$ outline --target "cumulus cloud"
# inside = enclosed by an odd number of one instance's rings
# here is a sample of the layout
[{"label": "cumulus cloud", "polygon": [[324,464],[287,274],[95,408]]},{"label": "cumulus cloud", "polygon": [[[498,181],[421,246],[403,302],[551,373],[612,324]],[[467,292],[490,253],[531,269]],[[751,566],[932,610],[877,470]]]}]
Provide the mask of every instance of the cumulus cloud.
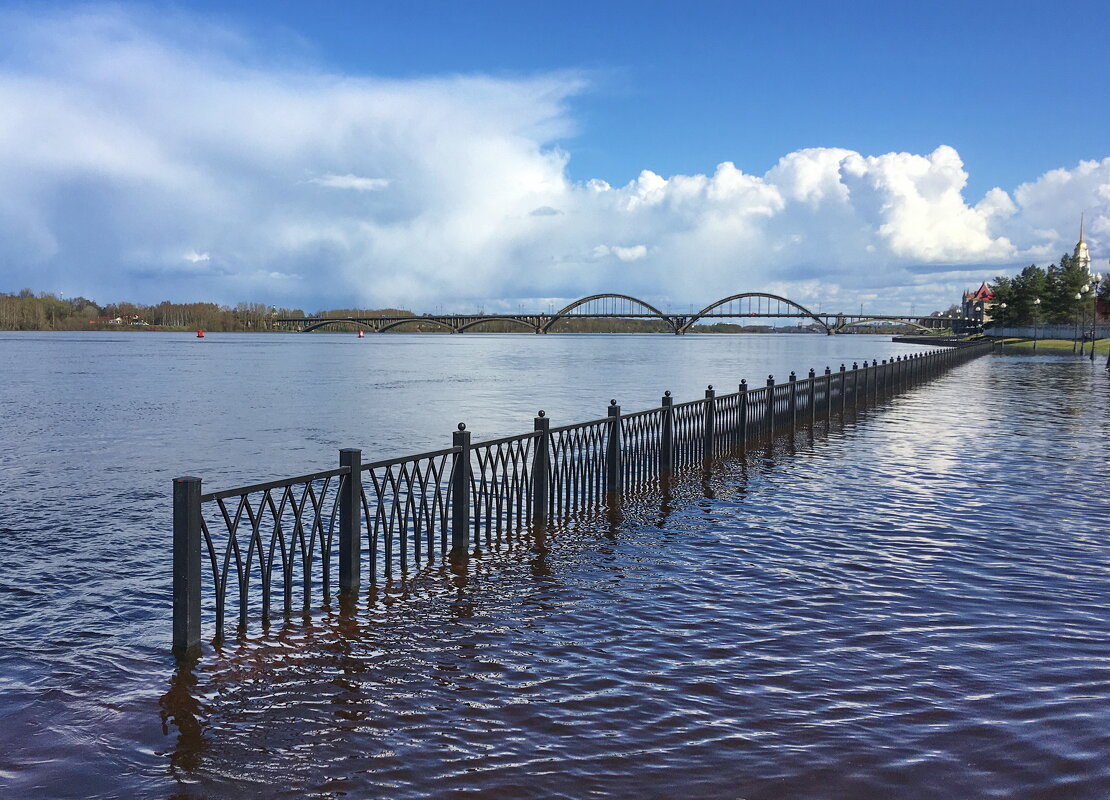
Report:
[{"label": "cumulus cloud", "polygon": [[958,152],[943,144],[929,153],[864,154],[841,148],[811,148],[787,154],[763,175],[726,160],[704,174],[663,176],[647,169],[624,185],[568,179],[565,143],[574,132],[573,99],[588,83],[573,72],[518,78],[474,76],[389,80],[267,62],[244,37],[198,20],[161,25],[136,12],[112,8],[0,17],[0,279],[9,287],[64,288],[104,298],[254,300],[307,307],[373,305],[473,307],[616,291],[683,306],[746,290],[774,290],[805,302],[880,303],[890,308],[947,306],[964,286],[1032,261],[1053,259],[1074,244],[1079,213],[1086,210],[1088,238],[1096,257],[1110,249],[1110,158],[1051,171],[1009,191],[996,187],[981,198],[966,198],[967,173]]}]

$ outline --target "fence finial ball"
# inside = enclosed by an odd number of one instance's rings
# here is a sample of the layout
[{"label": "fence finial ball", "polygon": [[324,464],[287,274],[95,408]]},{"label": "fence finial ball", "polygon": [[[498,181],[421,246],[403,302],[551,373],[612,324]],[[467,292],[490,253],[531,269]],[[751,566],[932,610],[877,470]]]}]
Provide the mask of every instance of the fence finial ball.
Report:
[{"label": "fence finial ball", "polygon": [[466,427],[465,423],[460,422],[459,424],[458,422],[458,429],[459,431],[463,431],[467,428]]},{"label": "fence finial ball", "polygon": [[542,418],[543,417],[545,417],[545,411],[541,409],[541,410],[538,411],[538,416]]},{"label": "fence finial ball", "polygon": [[669,397],[671,396],[671,392],[670,390],[666,390],[664,394],[665,394],[665,396]]},{"label": "fence finial ball", "polygon": [[709,384],[707,388],[709,389],[707,390],[713,390],[713,388],[714,388],[712,384]]},{"label": "fence finial ball", "polygon": [[610,402],[610,406],[615,406],[617,405],[617,401],[615,399],[611,399]]}]

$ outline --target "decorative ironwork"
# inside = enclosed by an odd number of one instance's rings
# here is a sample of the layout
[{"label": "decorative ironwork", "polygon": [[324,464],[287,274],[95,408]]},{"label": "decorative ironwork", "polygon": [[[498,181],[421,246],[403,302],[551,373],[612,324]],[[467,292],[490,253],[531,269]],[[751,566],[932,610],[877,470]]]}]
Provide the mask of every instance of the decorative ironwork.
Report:
[{"label": "decorative ironwork", "polygon": [[457,451],[454,447],[415,456],[361,465],[362,479],[360,503],[369,560],[368,566],[371,585],[377,585],[379,575],[388,580],[398,571],[403,575],[409,573],[411,556],[413,566],[417,569],[434,560],[438,542],[439,557],[446,556],[449,529],[450,503],[450,470]]},{"label": "decorative ironwork", "polygon": [[[765,385],[718,396],[710,386],[704,399],[674,405],[668,391],[661,407],[624,415],[614,399],[605,418],[554,428],[541,411],[531,433],[471,444],[469,432],[460,423],[448,449],[363,464],[360,450],[340,450],[340,468],[202,495],[199,478],[185,477],[174,480],[174,650],[189,651],[200,643],[202,607],[210,614],[218,638],[223,632],[230,602],[240,631],[253,616],[268,624],[276,595],[284,615],[357,589],[365,576],[372,586],[446,558],[466,558],[470,547],[498,546],[529,525],[549,518],[562,521],[650,488],[656,478],[700,467],[784,430],[833,418],[918,384],[990,349],[987,343],[847,366],[777,382],[769,375]],[[212,587],[207,606],[202,601],[202,584]]]},{"label": "decorative ironwork", "polygon": [[550,429],[551,516],[555,519],[562,519],[593,506],[600,505],[604,497],[606,452],[610,423],[607,419]]},{"label": "decorative ironwork", "polygon": [[474,546],[481,547],[483,533],[487,545],[501,542],[502,538],[524,528],[532,517],[532,469],[534,444],[539,435],[534,432],[471,445],[471,493],[473,536]]}]

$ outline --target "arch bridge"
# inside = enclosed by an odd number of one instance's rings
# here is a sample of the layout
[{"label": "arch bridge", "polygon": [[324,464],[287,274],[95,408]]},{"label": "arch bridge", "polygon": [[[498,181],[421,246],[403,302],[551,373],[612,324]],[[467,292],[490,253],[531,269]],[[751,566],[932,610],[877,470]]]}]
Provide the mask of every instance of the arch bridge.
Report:
[{"label": "arch bridge", "polygon": [[908,315],[881,315],[821,314],[781,295],[764,292],[742,292],[713,302],[695,313],[683,314],[668,313],[647,302],[626,294],[602,293],[581,298],[552,313],[483,314],[427,314],[419,315],[278,318],[273,321],[294,330],[309,332],[330,326],[345,325],[380,333],[403,326],[420,331],[437,330],[460,333],[484,327],[505,330],[520,330],[543,334],[552,332],[559,323],[568,320],[638,319],[661,322],[660,329],[680,335],[693,331],[694,326],[707,320],[740,319],[763,320],[797,320],[799,327],[806,323],[811,330],[830,334],[881,325],[903,325],[925,331],[938,331],[949,326],[943,318]]}]

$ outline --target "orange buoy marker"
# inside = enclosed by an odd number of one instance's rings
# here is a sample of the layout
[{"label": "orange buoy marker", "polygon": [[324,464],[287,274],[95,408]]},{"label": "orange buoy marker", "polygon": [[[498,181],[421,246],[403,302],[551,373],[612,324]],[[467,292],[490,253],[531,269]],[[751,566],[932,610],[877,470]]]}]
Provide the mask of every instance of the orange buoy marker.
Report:
[{"label": "orange buoy marker", "polygon": [[196,333],[197,338],[204,338],[204,332],[201,330],[197,330],[197,335]]},{"label": "orange buoy marker", "polygon": [[358,338],[364,338],[364,335],[362,330],[359,330],[358,333]]}]

